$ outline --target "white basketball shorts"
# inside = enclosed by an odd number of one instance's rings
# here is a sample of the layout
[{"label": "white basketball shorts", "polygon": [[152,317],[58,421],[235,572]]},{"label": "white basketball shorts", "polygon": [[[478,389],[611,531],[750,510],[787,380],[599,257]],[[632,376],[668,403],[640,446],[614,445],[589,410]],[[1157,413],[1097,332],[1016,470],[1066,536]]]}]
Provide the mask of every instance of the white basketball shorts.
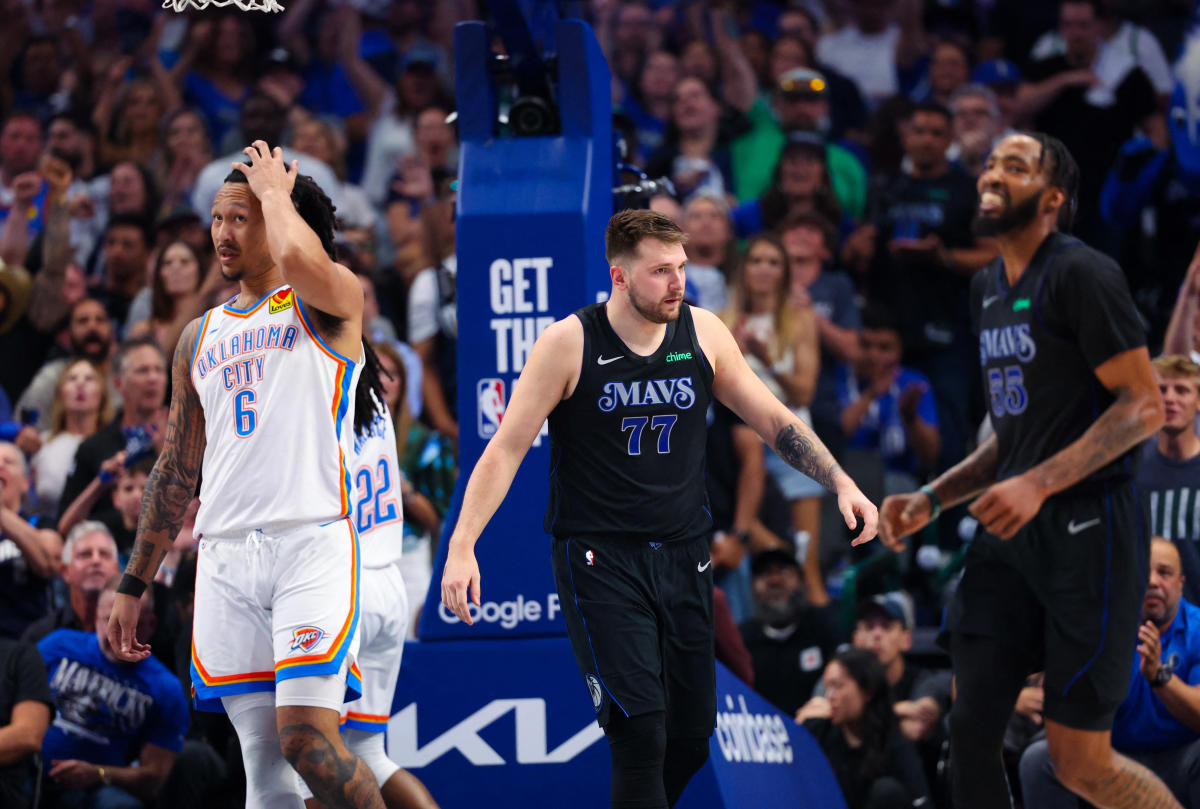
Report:
[{"label": "white basketball shorts", "polygon": [[350,521],[345,519],[321,526],[303,526],[269,534],[257,529],[244,538],[203,538],[199,545],[194,613],[191,668],[196,707],[205,710],[221,711],[220,696],[274,690],[277,681],[298,677],[346,673],[348,700],[361,695],[361,679],[356,661],[358,649],[360,564],[357,537]]},{"label": "white basketball shorts", "polygon": [[344,726],[368,732],[384,732],[389,719],[399,673],[409,611],[402,575],[398,566],[394,564],[379,568],[363,568],[360,595],[360,642],[357,659],[362,679],[362,697],[343,706]]}]

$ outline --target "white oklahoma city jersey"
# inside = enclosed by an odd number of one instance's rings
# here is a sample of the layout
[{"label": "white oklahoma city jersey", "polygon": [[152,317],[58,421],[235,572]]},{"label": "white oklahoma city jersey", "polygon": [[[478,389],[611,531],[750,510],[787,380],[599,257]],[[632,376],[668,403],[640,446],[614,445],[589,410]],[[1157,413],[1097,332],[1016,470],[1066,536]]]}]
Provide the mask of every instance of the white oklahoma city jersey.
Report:
[{"label": "white oklahoma city jersey", "polygon": [[351,479],[354,490],[354,521],[360,537],[361,561],[364,568],[381,568],[398,562],[402,556],[403,534],[403,513],[401,499],[401,471],[397,453],[395,429],[386,403],[380,402],[372,390],[378,411],[364,434],[354,435]]},{"label": "white oklahoma city jersey", "polygon": [[303,524],[322,524],[348,516],[351,500],[346,457],[360,363],[335,353],[317,334],[311,307],[305,307],[289,286],[278,287],[247,311],[227,305],[209,310],[204,316],[191,366],[191,379],[203,407],[207,440],[202,469],[201,503],[195,526],[195,537],[240,537],[258,528],[266,532]]}]

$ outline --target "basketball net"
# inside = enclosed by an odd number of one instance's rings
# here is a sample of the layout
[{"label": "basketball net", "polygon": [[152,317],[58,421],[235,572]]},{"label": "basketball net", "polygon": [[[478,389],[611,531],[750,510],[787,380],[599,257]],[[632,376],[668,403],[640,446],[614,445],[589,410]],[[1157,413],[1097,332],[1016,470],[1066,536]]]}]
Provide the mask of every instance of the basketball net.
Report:
[{"label": "basketball net", "polygon": [[275,0],[163,0],[162,7],[179,12],[184,12],[190,7],[198,9],[203,9],[210,5],[216,7],[225,7],[233,5],[247,11],[257,11],[274,13],[284,11],[284,7]]}]

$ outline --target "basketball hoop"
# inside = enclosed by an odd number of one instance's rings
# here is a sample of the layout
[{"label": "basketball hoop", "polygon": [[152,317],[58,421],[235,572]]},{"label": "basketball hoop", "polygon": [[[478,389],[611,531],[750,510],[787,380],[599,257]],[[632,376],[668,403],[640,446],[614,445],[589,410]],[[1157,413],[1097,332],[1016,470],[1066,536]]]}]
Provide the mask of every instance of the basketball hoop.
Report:
[{"label": "basketball hoop", "polygon": [[245,11],[257,11],[273,13],[284,11],[284,7],[275,0],[163,0],[162,7],[182,13],[190,7],[198,9],[204,9],[210,5],[216,7],[224,7],[235,5]]}]

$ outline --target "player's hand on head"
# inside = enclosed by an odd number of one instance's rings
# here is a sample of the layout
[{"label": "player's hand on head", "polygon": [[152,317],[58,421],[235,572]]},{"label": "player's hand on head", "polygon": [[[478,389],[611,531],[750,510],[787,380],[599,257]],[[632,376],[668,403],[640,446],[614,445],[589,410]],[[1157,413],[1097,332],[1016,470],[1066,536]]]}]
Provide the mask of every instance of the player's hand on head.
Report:
[{"label": "player's hand on head", "polygon": [[278,147],[271,148],[265,141],[257,140],[243,150],[250,160],[249,164],[240,161],[232,164],[234,169],[242,172],[246,177],[251,190],[259,200],[271,190],[278,190],[290,195],[298,173],[298,162],[294,159],[289,165],[284,161],[282,149]]},{"label": "player's hand on head", "polygon": [[136,632],[140,610],[140,599],[130,595],[118,593],[115,598],[108,625],[108,638],[113,654],[121,660],[128,662],[137,662],[144,659],[150,655],[150,645],[137,641]]},{"label": "player's hand on head", "polygon": [[469,611],[470,602],[478,607],[481,603],[481,586],[479,566],[473,551],[469,550],[459,552],[452,545],[448,553],[442,581],[442,603],[461,620],[469,625],[473,624]]},{"label": "player's hand on head", "polygon": [[885,498],[880,508],[879,537],[882,543],[891,550],[899,552],[906,547],[905,537],[919,530],[929,523],[932,513],[930,500],[922,491],[907,494],[890,496]]},{"label": "player's hand on head", "polygon": [[1029,475],[1018,475],[991,486],[967,509],[988,532],[1003,540],[1010,539],[1036,515],[1047,496]]}]

